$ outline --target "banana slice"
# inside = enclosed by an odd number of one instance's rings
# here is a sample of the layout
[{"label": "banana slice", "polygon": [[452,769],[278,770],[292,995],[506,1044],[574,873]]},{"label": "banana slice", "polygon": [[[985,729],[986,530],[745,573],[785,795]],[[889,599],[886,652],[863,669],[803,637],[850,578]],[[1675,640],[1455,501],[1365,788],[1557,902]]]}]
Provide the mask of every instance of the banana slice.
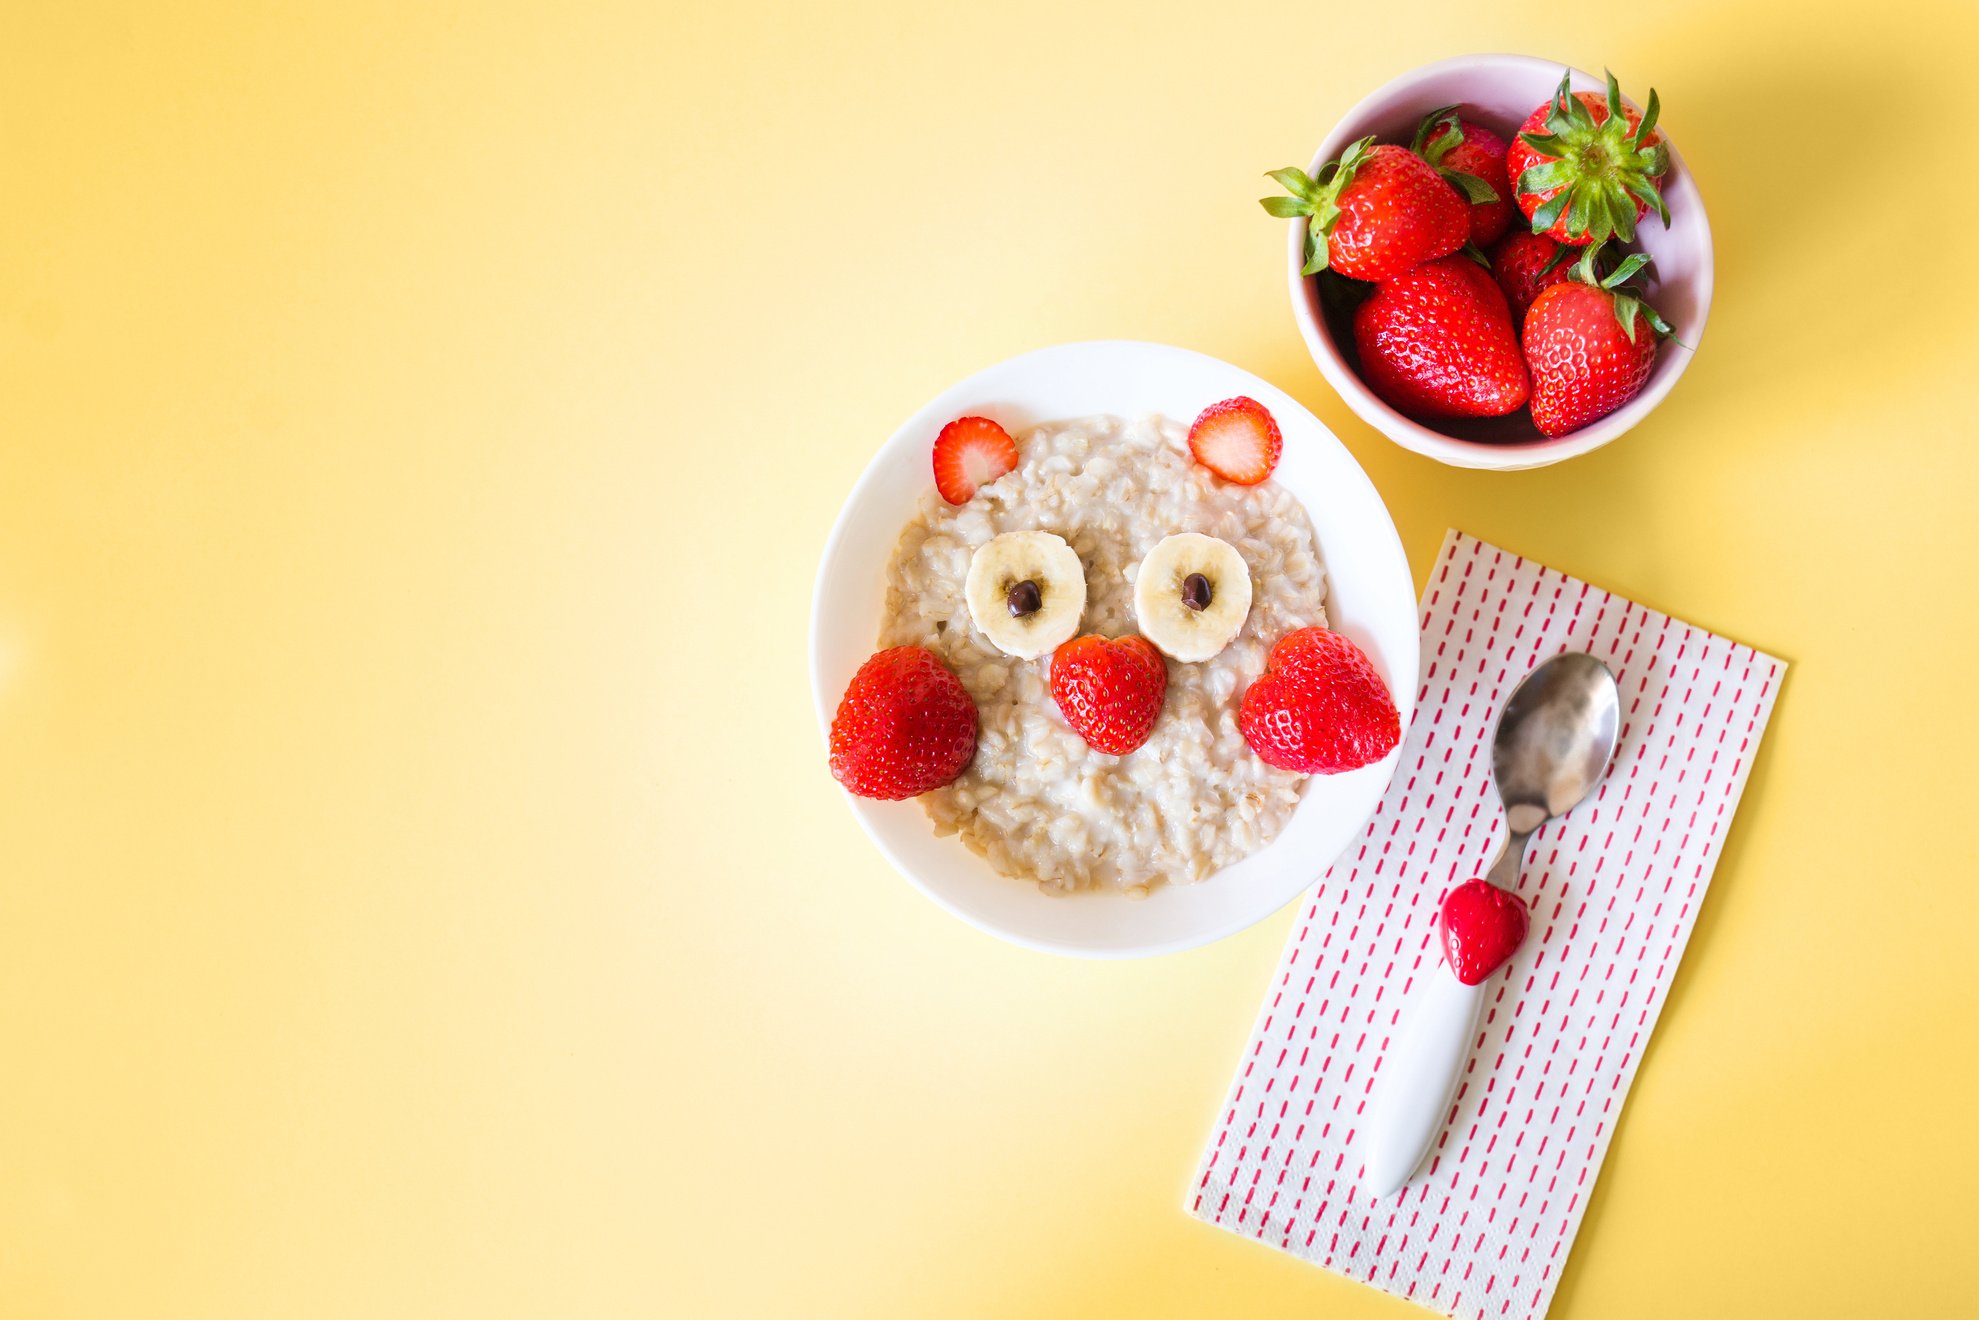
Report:
[{"label": "banana slice", "polygon": [[1031,530],[1000,534],[975,550],[964,585],[969,614],[982,634],[1003,653],[1027,660],[1047,654],[1077,632],[1087,597],[1083,563],[1063,538],[1048,532]]},{"label": "banana slice", "polygon": [[1199,662],[1213,658],[1237,635],[1247,617],[1252,599],[1252,585],[1247,564],[1235,548],[1219,539],[1195,532],[1172,534],[1155,545],[1141,561],[1135,584],[1135,608],[1141,634],[1176,661]]}]

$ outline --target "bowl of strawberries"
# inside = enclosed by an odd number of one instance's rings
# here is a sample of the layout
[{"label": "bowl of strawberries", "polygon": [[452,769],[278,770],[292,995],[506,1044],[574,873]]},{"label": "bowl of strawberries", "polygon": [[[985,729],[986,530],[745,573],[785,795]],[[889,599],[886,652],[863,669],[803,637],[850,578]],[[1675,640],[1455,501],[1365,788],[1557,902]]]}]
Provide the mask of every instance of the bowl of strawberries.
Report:
[{"label": "bowl of strawberries", "polygon": [[1525,55],[1472,55],[1428,65],[1387,83],[1354,107],[1321,144],[1310,168],[1271,171],[1286,195],[1261,199],[1266,212],[1290,220],[1289,280],[1295,316],[1317,366],[1357,415],[1401,446],[1455,466],[1504,470],[1541,466],[1586,453],[1628,432],[1662,401],[1687,366],[1709,317],[1714,248],[1697,186],[1661,126],[1656,92],[1640,106],[1623,96],[1617,81]]}]

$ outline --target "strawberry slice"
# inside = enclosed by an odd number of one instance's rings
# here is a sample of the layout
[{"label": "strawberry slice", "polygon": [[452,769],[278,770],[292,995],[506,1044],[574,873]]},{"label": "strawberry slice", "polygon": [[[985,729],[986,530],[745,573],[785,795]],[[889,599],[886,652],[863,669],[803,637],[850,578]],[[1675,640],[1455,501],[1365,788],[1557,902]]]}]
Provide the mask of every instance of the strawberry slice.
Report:
[{"label": "strawberry slice", "polygon": [[940,494],[949,504],[967,503],[981,487],[1015,469],[1019,461],[1018,449],[1012,437],[996,422],[980,416],[964,416],[944,426],[935,443],[932,457],[935,480]]},{"label": "strawberry slice", "polygon": [[1274,418],[1264,406],[1251,398],[1239,396],[1212,405],[1200,414],[1190,429],[1188,441],[1194,459],[1223,479],[1239,485],[1257,485],[1270,476],[1282,453],[1282,436]]}]

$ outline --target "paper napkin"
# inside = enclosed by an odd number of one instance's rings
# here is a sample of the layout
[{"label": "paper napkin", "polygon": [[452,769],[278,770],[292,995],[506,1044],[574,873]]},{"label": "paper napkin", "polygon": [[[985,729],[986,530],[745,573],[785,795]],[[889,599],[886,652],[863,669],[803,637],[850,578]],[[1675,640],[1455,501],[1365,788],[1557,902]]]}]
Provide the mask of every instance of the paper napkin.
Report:
[{"label": "paper napkin", "polygon": [[[1194,1216],[1450,1316],[1543,1317],[1552,1298],[1618,1117],[1698,913],[1785,670],[1784,663],[1453,531],[1441,550],[1423,599],[1422,680],[1398,772],[1370,824],[1302,902],[1299,916],[1185,1203]],[[1488,869],[1504,830],[1487,744],[1503,699],[1538,662],[1568,649],[1594,653],[1619,677],[1623,720],[1618,757],[1597,796],[1533,836],[1519,890],[1532,907],[1532,932],[1507,973],[1498,973],[1448,1127],[1423,1171],[1396,1196],[1376,1201],[1360,1182],[1359,1135],[1374,1080],[1415,983],[1438,966],[1431,926],[1445,890]]]}]

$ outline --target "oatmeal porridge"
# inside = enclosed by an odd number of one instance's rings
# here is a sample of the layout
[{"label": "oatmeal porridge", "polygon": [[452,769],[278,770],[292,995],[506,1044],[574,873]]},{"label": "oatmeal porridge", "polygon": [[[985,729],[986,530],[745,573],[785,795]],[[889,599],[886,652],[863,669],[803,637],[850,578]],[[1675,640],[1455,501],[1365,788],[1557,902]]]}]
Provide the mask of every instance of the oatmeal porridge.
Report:
[{"label": "oatmeal porridge", "polygon": [[[1186,427],[1167,419],[1092,417],[1037,426],[1019,438],[1020,463],[963,504],[949,504],[931,490],[904,531],[889,566],[884,646],[926,646],[954,671],[976,703],[980,721],[976,754],[965,774],[920,797],[939,834],[953,833],[1005,875],[1034,879],[1046,892],[1113,891],[1140,898],[1160,882],[1196,882],[1258,850],[1279,832],[1296,807],[1304,776],[1268,767],[1249,749],[1238,725],[1238,700],[1261,671],[1271,642],[1304,625],[1325,625],[1325,579],[1302,504],[1273,482],[1244,487],[1219,480],[1189,457]],[[1147,743],[1125,757],[1099,754],[1065,723],[1048,690],[1048,659],[1017,659],[989,643],[971,619],[964,590],[974,552],[1000,533],[1053,532],[1071,546],[1084,568],[1086,600],[1077,631],[1115,637],[1136,633],[1134,578],[1144,556],[1173,532],[1198,532],[1234,546],[1250,573],[1252,597],[1248,616],[1230,644],[1205,662],[1168,661],[1166,699]]]}]

